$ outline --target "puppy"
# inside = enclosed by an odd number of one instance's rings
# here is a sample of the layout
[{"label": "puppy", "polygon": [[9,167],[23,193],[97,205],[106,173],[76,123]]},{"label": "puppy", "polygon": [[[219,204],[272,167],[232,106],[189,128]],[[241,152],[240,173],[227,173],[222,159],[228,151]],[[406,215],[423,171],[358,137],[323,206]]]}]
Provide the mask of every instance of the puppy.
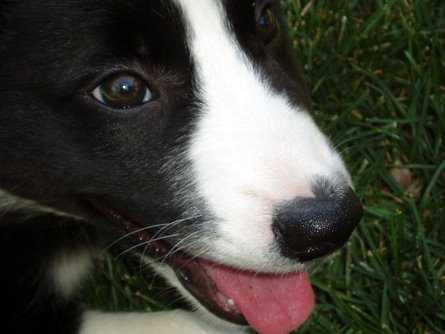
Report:
[{"label": "puppy", "polygon": [[[286,29],[278,0],[3,0],[0,5],[0,259],[4,269],[0,279],[3,333],[99,334],[226,333],[244,332],[249,326],[263,334],[285,334],[301,325],[313,310],[314,296],[305,268],[309,261],[329,254],[344,244],[361,217],[361,205],[351,189],[351,180],[343,162],[311,118],[309,98]],[[88,274],[99,251],[114,242],[157,271],[188,300],[197,312],[177,311],[146,314],[109,314],[84,311],[79,298],[80,283]]]}]

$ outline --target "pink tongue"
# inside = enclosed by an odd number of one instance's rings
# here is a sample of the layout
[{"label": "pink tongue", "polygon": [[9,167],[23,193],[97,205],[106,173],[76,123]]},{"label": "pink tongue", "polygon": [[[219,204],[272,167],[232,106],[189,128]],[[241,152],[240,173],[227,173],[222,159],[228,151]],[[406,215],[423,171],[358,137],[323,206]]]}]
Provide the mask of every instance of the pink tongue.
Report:
[{"label": "pink tongue", "polygon": [[308,318],[312,311],[314,306],[314,294],[307,273],[300,273],[283,276],[271,275],[257,275],[247,272],[239,272],[229,268],[221,266],[210,265],[204,265],[208,274],[214,281],[219,291],[228,298],[232,299],[237,307],[251,326],[261,334],[286,334],[299,327]]}]

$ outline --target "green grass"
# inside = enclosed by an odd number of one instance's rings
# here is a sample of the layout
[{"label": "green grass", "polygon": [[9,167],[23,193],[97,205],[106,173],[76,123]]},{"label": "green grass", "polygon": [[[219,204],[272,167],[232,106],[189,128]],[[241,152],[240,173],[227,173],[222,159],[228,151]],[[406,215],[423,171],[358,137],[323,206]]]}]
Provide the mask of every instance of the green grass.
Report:
[{"label": "green grass", "polygon": [[[318,305],[315,313],[298,333],[445,333],[445,48],[445,0],[377,0],[373,1],[345,0],[321,0],[309,1],[285,0],[293,38],[312,90],[315,117],[332,139],[345,158],[353,175],[357,190],[365,205],[366,215],[348,246],[331,258],[312,275],[317,294]],[[172,305],[164,287],[156,296],[148,284],[136,274],[129,274],[120,264],[104,263],[104,274],[99,277],[100,284],[91,289],[92,304],[111,310],[125,310],[140,309],[157,310]],[[396,166],[411,178],[403,185],[394,178]]]}]

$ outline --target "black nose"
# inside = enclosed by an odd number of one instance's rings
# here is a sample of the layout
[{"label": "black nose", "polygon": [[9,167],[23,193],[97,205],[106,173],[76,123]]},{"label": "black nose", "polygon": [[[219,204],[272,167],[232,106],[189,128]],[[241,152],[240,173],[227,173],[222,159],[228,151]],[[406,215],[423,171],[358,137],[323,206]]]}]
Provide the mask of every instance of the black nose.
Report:
[{"label": "black nose", "polygon": [[318,192],[315,198],[300,198],[285,203],[277,208],[274,215],[273,226],[273,230],[280,247],[282,255],[293,259],[297,259],[301,261],[308,261],[328,254],[344,245],[357,225],[361,218],[363,213],[361,203],[351,188],[346,188],[325,195]]}]

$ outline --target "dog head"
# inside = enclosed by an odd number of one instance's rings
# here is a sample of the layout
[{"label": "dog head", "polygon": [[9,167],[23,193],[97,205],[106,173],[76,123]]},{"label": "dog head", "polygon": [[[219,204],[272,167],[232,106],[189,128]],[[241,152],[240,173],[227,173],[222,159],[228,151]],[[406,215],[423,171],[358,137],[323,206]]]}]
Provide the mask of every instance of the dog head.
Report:
[{"label": "dog head", "polygon": [[[10,0],[2,5],[0,23],[0,98],[1,187],[8,192],[54,210],[90,221],[102,222],[144,241],[144,247],[135,248],[150,255],[150,263],[194,302],[226,320],[242,323],[246,320],[261,333],[286,332],[300,324],[311,311],[313,300],[304,270],[306,262],[334,251],[345,243],[361,216],[361,207],[353,192],[350,177],[341,159],[311,118],[309,98],[287,32],[279,1],[269,0],[128,0],[20,1]],[[270,307],[255,305],[254,298]],[[285,307],[287,311],[273,311],[274,307]],[[274,286],[284,291],[269,291]],[[272,312],[274,319],[264,320]]]}]

